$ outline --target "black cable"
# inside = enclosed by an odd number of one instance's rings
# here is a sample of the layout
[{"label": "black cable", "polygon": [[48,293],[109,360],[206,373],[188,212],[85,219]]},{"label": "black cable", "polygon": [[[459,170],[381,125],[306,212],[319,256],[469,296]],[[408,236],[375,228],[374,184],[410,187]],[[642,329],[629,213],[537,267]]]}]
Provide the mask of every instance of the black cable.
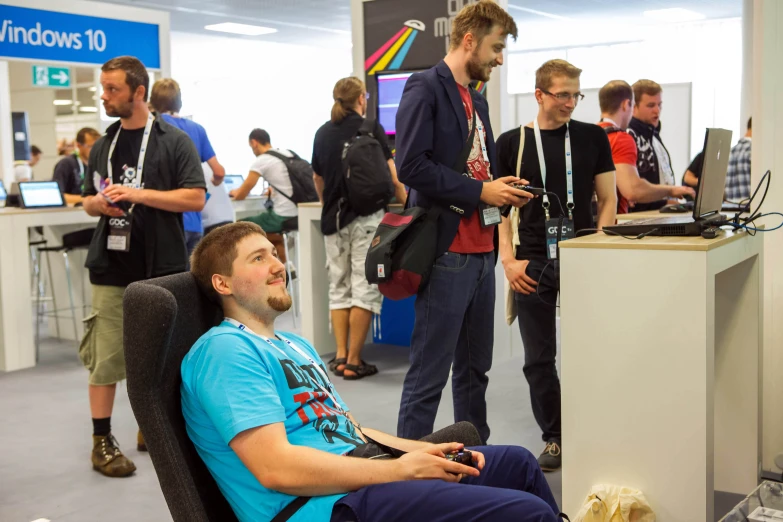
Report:
[{"label": "black cable", "polygon": [[[750,210],[752,204],[766,178],[767,182],[761,201],[755,211],[749,212],[750,216],[744,219],[743,224],[746,224],[753,221],[758,218],[760,214],[758,214],[766,198],[771,182],[771,170],[767,170],[758,184],[748,203],[748,209]],[[737,220],[739,223],[739,217],[737,214]]]},{"label": "black cable", "polygon": [[660,230],[658,228],[654,228],[648,231],[643,233],[636,236],[628,236],[611,230],[603,229],[589,228],[587,229],[582,229],[576,232],[576,237],[585,232],[603,232],[608,235],[612,235],[622,237],[629,240],[639,240],[652,234]]}]

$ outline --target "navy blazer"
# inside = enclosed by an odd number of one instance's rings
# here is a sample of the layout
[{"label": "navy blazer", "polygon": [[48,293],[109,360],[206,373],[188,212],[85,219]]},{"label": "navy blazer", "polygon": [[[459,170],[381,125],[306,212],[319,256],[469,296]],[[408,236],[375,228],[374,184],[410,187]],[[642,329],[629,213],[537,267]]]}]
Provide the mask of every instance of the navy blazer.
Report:
[{"label": "navy blazer", "polygon": [[[470,217],[480,202],[482,182],[468,177],[461,172],[454,170],[455,164],[469,136],[467,116],[453,75],[446,62],[442,61],[433,68],[411,76],[406,83],[396,117],[396,164],[399,180],[410,188],[409,205],[427,208],[438,205],[445,209],[439,220],[437,247],[437,256],[449,248],[457,232],[461,217]],[[486,99],[471,89],[473,104],[486,130],[486,144],[491,166],[496,165],[496,151]],[[462,165],[455,167],[463,169]]]}]

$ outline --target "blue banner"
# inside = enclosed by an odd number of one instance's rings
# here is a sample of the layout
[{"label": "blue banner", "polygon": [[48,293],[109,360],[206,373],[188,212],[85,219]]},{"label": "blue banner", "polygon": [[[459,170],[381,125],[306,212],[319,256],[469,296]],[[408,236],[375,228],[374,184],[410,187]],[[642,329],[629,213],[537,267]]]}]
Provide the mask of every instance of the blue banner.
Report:
[{"label": "blue banner", "polygon": [[114,57],[128,55],[137,57],[149,69],[160,69],[159,27],[155,24],[133,22],[10,6],[0,4],[0,58],[10,58],[91,64],[102,64]]}]

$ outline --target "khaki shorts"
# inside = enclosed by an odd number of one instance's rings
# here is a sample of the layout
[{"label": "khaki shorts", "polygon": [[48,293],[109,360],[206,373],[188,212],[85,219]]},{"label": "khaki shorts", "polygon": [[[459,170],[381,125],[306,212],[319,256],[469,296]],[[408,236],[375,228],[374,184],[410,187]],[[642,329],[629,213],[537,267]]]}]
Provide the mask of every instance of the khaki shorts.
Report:
[{"label": "khaki shorts", "polygon": [[365,259],[376,230],[384,214],[382,210],[371,215],[358,217],[351,223],[334,234],[325,236],[325,244],[329,284],[329,296],[330,310],[358,307],[376,313],[380,313],[382,298],[377,286],[368,283],[365,273]]},{"label": "khaki shorts", "polygon": [[114,384],[126,378],[126,373],[123,346],[123,295],[126,287],[92,285],[92,307],[91,314],[83,320],[84,324],[84,336],[80,345],[79,356],[83,364],[90,371],[89,380],[89,385],[109,385]]}]

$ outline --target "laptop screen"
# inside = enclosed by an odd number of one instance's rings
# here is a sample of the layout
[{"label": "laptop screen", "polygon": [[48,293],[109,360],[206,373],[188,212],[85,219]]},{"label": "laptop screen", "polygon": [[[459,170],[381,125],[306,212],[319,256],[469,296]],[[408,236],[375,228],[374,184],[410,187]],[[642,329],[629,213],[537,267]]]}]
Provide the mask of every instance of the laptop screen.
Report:
[{"label": "laptop screen", "polygon": [[223,182],[226,192],[237,189],[241,186],[244,180],[241,175],[226,175]]},{"label": "laptop screen", "polygon": [[706,132],[703,165],[693,215],[694,219],[720,212],[722,208],[727,170],[730,152],[732,131],[715,128],[709,128]]},{"label": "laptop screen", "polygon": [[3,183],[1,179],[0,181],[0,201],[4,202],[5,201],[7,197],[7,193]]},{"label": "laptop screen", "polygon": [[43,181],[39,182],[23,182],[19,183],[19,187],[22,205],[25,208],[61,207],[65,205],[58,183],[54,181]]}]

